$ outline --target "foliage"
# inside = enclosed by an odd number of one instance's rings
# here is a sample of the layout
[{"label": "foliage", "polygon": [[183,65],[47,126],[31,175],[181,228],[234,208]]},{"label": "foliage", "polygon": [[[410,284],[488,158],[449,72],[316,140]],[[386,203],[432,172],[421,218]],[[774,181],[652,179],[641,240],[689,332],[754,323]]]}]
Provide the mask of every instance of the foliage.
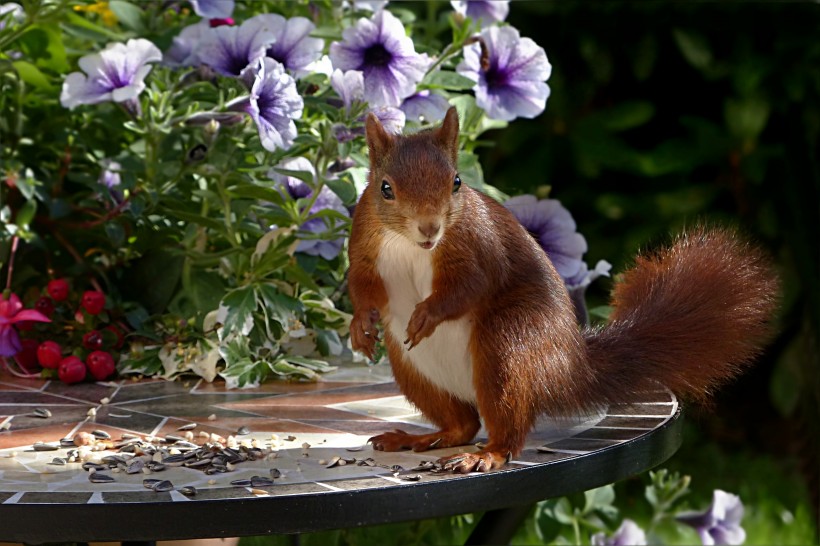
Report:
[{"label": "foliage", "polygon": [[[191,372],[211,381],[219,373],[231,387],[252,387],[271,375],[308,379],[331,368],[327,361],[344,353],[349,320],[343,288],[347,255],[340,251],[367,168],[363,134],[363,115],[369,111],[411,131],[429,127],[438,118],[425,114],[408,117],[395,103],[365,103],[373,90],[391,86],[389,78],[375,87],[367,67],[356,78],[335,79],[319,54],[350,61],[340,50],[368,28],[370,12],[351,3],[238,2],[230,19],[201,20],[190,11],[200,4],[126,1],[27,0],[19,10],[4,14],[0,34],[0,129],[3,135],[0,165],[5,183],[0,190],[0,261],[9,271],[10,286],[30,304],[42,295],[48,280],[67,277],[78,291],[91,286],[106,292],[111,320],[129,329],[119,373],[173,377]],[[412,10],[399,6],[379,17],[386,31],[398,33],[404,57],[420,72],[408,89],[394,89],[399,98],[455,104],[462,121],[462,176],[473,186],[501,199],[504,195],[484,183],[476,152],[481,133],[507,124],[487,117],[471,92],[477,82],[456,72],[461,53],[478,24],[450,10],[433,21],[420,19]],[[317,54],[310,64],[271,58],[278,22],[311,32],[298,47]],[[55,323],[39,330],[42,337],[66,338],[66,327]],[[541,74],[549,66],[542,50],[529,41],[527,53],[542,58]],[[238,58],[216,58],[231,48]],[[263,56],[239,51],[246,46]],[[235,61],[246,67],[232,72]],[[535,82],[544,96],[546,84]],[[292,167],[298,158],[306,168]]]}]

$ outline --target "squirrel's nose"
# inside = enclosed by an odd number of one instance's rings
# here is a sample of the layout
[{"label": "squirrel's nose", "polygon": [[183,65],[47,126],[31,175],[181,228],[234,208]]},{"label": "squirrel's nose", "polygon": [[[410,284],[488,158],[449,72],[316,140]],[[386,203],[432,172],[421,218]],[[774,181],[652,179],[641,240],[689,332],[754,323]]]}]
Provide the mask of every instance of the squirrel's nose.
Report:
[{"label": "squirrel's nose", "polygon": [[423,222],[419,224],[418,229],[421,234],[427,238],[430,239],[434,238],[439,233],[441,226],[439,222],[428,221],[430,222]]}]

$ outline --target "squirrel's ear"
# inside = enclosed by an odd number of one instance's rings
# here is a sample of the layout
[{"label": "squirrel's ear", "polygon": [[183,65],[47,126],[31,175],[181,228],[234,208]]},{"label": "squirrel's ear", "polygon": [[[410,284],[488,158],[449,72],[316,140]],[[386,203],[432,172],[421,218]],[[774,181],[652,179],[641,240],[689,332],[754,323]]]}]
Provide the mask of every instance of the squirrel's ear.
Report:
[{"label": "squirrel's ear", "polygon": [[371,163],[378,158],[384,158],[388,153],[394,142],[394,136],[388,133],[384,128],[375,114],[371,112],[366,116],[365,125],[366,139],[370,155]]},{"label": "squirrel's ear", "polygon": [[439,145],[449,154],[452,159],[454,164],[457,164],[458,151],[459,123],[458,116],[456,108],[451,106],[448,110],[446,114],[441,127],[436,130],[436,139]]}]

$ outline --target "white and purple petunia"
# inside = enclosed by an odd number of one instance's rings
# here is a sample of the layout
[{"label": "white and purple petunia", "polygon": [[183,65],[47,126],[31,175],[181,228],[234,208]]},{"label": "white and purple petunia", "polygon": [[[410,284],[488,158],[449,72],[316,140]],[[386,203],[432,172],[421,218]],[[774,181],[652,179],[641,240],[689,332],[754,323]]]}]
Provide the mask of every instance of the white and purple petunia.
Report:
[{"label": "white and purple petunia", "polygon": [[214,28],[203,29],[199,37],[198,48],[198,61],[209,66],[221,75],[238,77],[242,74],[243,70],[266,55],[266,49],[275,41],[275,37],[260,19],[252,18],[237,26],[221,26]]},{"label": "white and purple petunia", "polygon": [[[338,256],[341,251],[344,241],[343,237],[332,239],[322,238],[324,234],[329,234],[332,230],[323,218],[313,218],[304,223],[299,229],[310,237],[302,239],[297,247],[297,251],[316,256],[329,260]],[[271,169],[269,175],[292,199],[309,198],[314,190],[302,180],[278,173],[275,169]],[[314,214],[322,210],[331,209],[349,217],[349,212],[339,197],[328,186],[323,186],[310,210],[310,214]],[[309,172],[315,176],[315,167],[304,157],[288,158],[276,166],[288,170]],[[341,220],[335,220],[331,223],[340,228]]]},{"label": "white and purple petunia", "polygon": [[592,534],[591,541],[592,546],[639,546],[647,544],[647,539],[645,531],[638,526],[634,521],[625,518],[620,527],[612,536],[608,537],[602,532]]},{"label": "white and purple petunia", "polygon": [[195,24],[187,26],[181,30],[179,34],[173,38],[171,45],[166,51],[163,56],[163,63],[168,66],[175,67],[183,67],[196,66],[200,64],[198,53],[199,45],[201,39],[204,33],[208,32],[211,27],[207,21],[203,20]]},{"label": "white and purple petunia", "polygon": [[585,301],[585,291],[592,281],[601,276],[608,276],[612,265],[601,259],[591,272],[582,257],[587,250],[586,239],[576,231],[576,224],[570,213],[559,201],[551,199],[538,200],[534,195],[523,195],[508,199],[504,204],[545,251],[556,270],[563,279],[574,306],[577,320],[584,325],[590,323]]},{"label": "white and purple petunia", "polygon": [[331,75],[330,80],[331,86],[341,99],[345,110],[349,111],[350,107],[355,103],[364,101],[364,80],[363,73],[358,70],[349,70],[344,72],[336,68]]},{"label": "white and purple petunia", "polygon": [[504,21],[509,13],[509,0],[451,0],[451,5],[456,12],[472,19],[480,22],[482,28],[487,27],[495,23]]},{"label": "white and purple petunia", "polygon": [[231,17],[235,6],[235,0],[190,0],[196,14],[201,17],[208,19],[225,19]]},{"label": "white and purple petunia", "polygon": [[295,81],[285,70],[281,64],[267,57],[256,60],[252,66],[244,72],[243,77],[250,90],[250,96],[236,99],[226,106],[235,111],[243,111],[249,114],[257,126],[259,136],[263,147],[267,150],[288,149],[297,135],[297,131],[294,120],[301,117],[304,105],[303,99],[297,92]]},{"label": "white and purple petunia", "polygon": [[64,107],[72,109],[81,104],[94,104],[107,101],[124,102],[134,100],[145,88],[144,79],[151,70],[149,63],[161,60],[162,56],[160,51],[151,41],[141,39],[131,39],[126,43],[110,43],[103,51],[82,57],[78,63],[83,72],[74,72],[68,75],[63,84],[60,100]]},{"label": "white and purple petunia", "polygon": [[677,515],[676,519],[695,528],[704,546],[719,545],[736,545],[743,544],[747,534],[740,524],[744,514],[744,506],[738,496],[721,490],[714,490],[713,495],[713,501],[710,507],[704,512],[697,513],[690,512]]},{"label": "white and purple petunia", "polygon": [[0,31],[6,26],[8,21],[15,22],[19,22],[25,19],[25,13],[21,5],[12,2],[0,5]]},{"label": "white and purple petunia", "polygon": [[450,105],[446,98],[429,90],[425,89],[418,92],[405,99],[400,108],[405,114],[407,119],[420,123],[435,123],[441,121],[444,117]]},{"label": "white and purple petunia", "polygon": [[361,18],[354,26],[343,30],[343,41],[332,43],[330,47],[330,58],[335,68],[345,71],[358,70],[363,72],[364,84],[364,98],[373,107],[387,106],[398,107],[403,99],[415,93],[417,84],[422,80],[430,60],[425,56],[416,53],[412,39],[408,37],[401,22],[387,10],[381,10],[370,19]]},{"label": "white and purple petunia", "polygon": [[107,158],[100,161],[100,164],[103,169],[100,174],[98,181],[100,184],[105,186],[109,189],[112,189],[120,185],[121,181],[120,172],[122,168],[120,163]]},{"label": "white and purple petunia", "polygon": [[476,82],[475,93],[477,105],[485,111],[490,118],[505,121],[511,121],[519,117],[534,118],[544,110],[551,90],[545,82],[551,74],[551,67],[544,50],[529,38],[521,38],[517,30],[511,26],[485,28],[476,42],[464,48],[464,60],[457,66],[457,72]]},{"label": "white and purple petunia", "polygon": [[287,70],[298,77],[308,74],[308,66],[318,61],[322,56],[324,40],[309,36],[317,28],[309,19],[302,17],[294,17],[289,19],[277,14],[262,14],[251,18],[260,21],[273,36],[274,40],[267,48],[266,55],[283,64]]}]

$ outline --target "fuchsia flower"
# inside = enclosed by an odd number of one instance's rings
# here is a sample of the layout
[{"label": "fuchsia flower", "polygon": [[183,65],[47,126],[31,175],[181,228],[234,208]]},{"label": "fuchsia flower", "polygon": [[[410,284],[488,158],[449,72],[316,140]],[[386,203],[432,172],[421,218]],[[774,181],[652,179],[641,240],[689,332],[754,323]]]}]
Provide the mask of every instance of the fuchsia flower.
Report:
[{"label": "fuchsia flower", "polygon": [[13,356],[19,352],[23,347],[17,331],[15,328],[15,324],[28,321],[45,322],[50,322],[50,319],[38,311],[31,309],[23,309],[23,305],[17,295],[11,294],[7,300],[0,294],[0,357],[8,357]]}]

